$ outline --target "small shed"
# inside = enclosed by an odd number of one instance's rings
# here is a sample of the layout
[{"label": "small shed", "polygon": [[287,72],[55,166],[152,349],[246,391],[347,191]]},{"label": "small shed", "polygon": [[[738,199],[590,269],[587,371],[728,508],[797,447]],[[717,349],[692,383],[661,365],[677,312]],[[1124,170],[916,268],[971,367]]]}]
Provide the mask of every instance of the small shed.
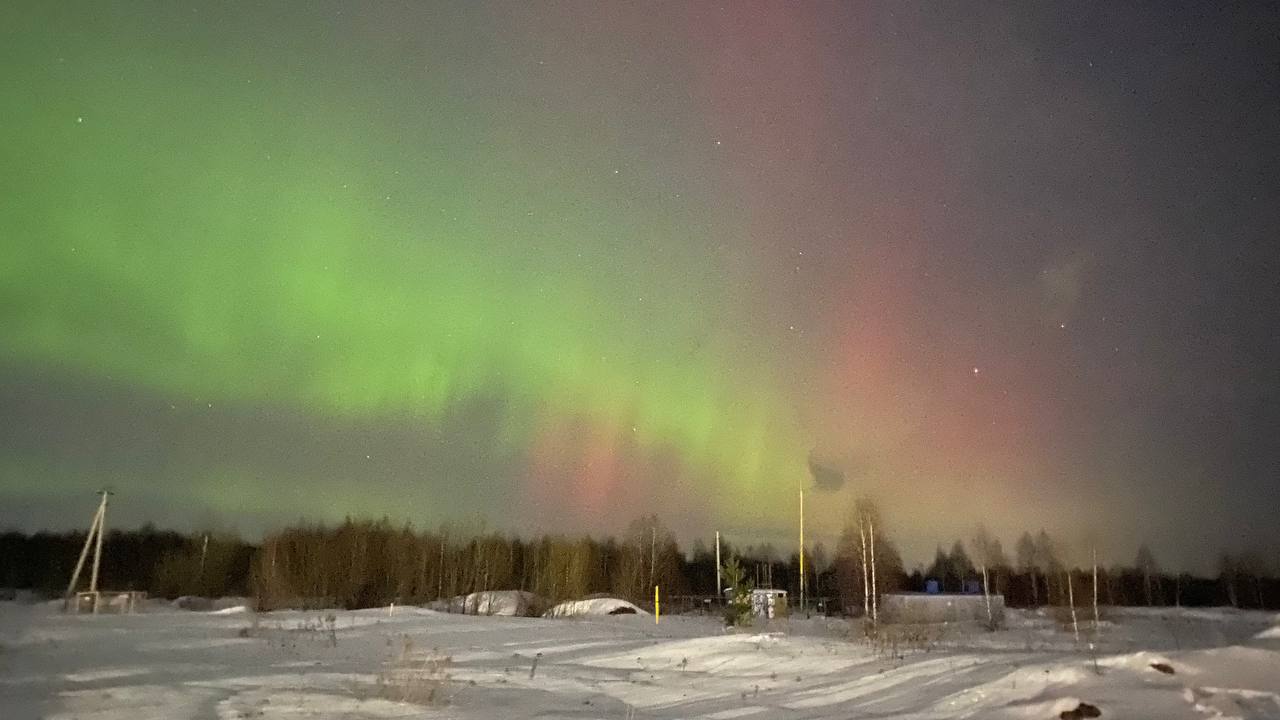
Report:
[{"label": "small shed", "polygon": [[786,590],[774,589],[753,589],[751,593],[751,604],[753,615],[766,619],[771,619],[785,614],[788,606],[788,594]]}]

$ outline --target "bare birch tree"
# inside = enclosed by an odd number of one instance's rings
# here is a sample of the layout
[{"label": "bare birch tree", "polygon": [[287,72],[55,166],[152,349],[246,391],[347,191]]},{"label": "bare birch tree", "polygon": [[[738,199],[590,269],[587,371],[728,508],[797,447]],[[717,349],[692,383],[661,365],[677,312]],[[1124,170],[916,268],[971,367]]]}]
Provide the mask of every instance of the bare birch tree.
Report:
[{"label": "bare birch tree", "polygon": [[985,526],[980,524],[977,529],[973,541],[973,547],[982,579],[984,599],[986,608],[988,629],[996,630],[997,624],[992,605],[990,582],[991,569],[1005,565],[1007,561],[999,540],[990,535]]},{"label": "bare birch tree", "polygon": [[877,525],[882,525],[879,508],[873,500],[863,497],[855,501],[855,514],[862,546],[863,589],[864,599],[864,613],[870,620],[873,633],[878,621],[878,589],[877,576],[876,529]]},{"label": "bare birch tree", "polygon": [[1096,547],[1091,548],[1092,564],[1092,594],[1093,616],[1093,628],[1094,642],[1096,643],[1098,638],[1099,626],[1098,591],[1098,573],[1097,554]]},{"label": "bare birch tree", "polygon": [[1077,614],[1074,599],[1072,576],[1072,571],[1068,568],[1066,571],[1067,587],[1074,640],[1077,645],[1079,644],[1079,632]]}]

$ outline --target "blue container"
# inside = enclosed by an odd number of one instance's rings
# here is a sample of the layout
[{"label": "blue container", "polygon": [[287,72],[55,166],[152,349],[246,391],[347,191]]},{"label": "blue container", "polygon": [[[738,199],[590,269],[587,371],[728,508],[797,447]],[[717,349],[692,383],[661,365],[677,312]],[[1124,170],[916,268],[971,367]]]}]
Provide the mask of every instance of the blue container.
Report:
[{"label": "blue container", "polygon": [[925,592],[928,594],[938,594],[940,591],[939,581],[934,579],[930,579],[926,581],[925,588]]}]

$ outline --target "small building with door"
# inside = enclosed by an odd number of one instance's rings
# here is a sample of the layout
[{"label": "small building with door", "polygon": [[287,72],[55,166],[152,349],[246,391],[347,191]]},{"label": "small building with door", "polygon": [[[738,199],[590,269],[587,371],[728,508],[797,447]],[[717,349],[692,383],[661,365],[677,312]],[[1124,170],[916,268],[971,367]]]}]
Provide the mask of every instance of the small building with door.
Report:
[{"label": "small building with door", "polygon": [[752,612],[755,617],[766,619],[771,619],[785,615],[788,608],[788,594],[786,590],[764,588],[751,590],[751,602]]}]

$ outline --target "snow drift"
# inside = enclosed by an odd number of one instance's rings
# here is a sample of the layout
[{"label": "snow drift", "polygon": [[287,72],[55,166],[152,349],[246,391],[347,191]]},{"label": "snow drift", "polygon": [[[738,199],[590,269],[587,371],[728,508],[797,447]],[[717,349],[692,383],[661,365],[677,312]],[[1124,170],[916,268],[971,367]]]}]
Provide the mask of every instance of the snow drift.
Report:
[{"label": "snow drift", "polygon": [[563,602],[553,607],[544,613],[544,617],[557,618],[630,614],[645,615],[649,614],[632,603],[618,598],[601,597]]},{"label": "snow drift", "polygon": [[546,602],[536,594],[525,591],[486,591],[457,596],[446,601],[437,601],[428,606],[432,609],[453,613],[475,615],[537,617],[546,606]]}]

